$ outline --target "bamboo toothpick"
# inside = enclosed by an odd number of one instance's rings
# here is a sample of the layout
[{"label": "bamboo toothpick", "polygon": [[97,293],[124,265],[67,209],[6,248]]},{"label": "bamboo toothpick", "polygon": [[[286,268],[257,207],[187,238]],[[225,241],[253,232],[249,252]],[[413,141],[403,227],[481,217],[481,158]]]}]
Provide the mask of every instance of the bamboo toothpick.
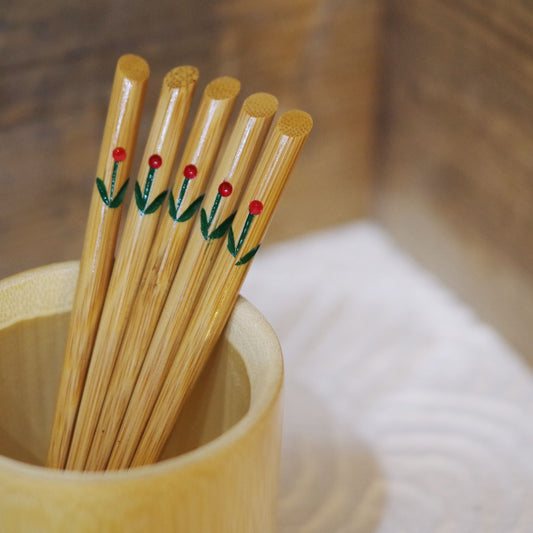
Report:
[{"label": "bamboo toothpick", "polygon": [[227,245],[220,250],[188,324],[187,329],[154,406],[145,404],[141,388],[136,386],[124,418],[107,469],[116,469],[142,465],[156,461],[174,425],[188,391],[198,376],[206,360],[213,348],[233,308],[246,273],[265,233],[282,190],[312,127],[312,119],[306,112],[296,110],[282,114],[267,144],[249,185],[246,190],[228,235]]},{"label": "bamboo toothpick", "polygon": [[[165,279],[163,284],[153,279],[143,287],[136,302],[130,323],[118,357],[86,465],[86,470],[100,470],[106,467],[123,416],[142,364],[142,373],[139,378],[145,397],[158,394],[149,386],[163,379],[156,377],[172,362],[161,360],[163,355],[174,352],[165,348],[166,341],[179,339],[183,332],[206,274],[232,220],[234,206],[256,160],[277,108],[277,101],[274,96],[264,93],[258,93],[246,98],[204,200],[200,218],[196,220],[166,301],[156,293],[162,290],[167,291],[172,275]],[[154,271],[147,267],[144,278],[151,279]],[[156,330],[151,342],[151,333]],[[165,302],[164,311],[159,314]],[[147,360],[144,354],[148,351]]]},{"label": "bamboo toothpick", "polygon": [[117,62],[97,168],[97,179],[93,189],[76,290],[67,338],[65,355],[47,461],[47,465],[54,468],[63,468],[66,460],[80,397],[112,268],[115,247],[124,198],[137,138],[149,73],[149,67],[145,60],[135,55],[124,55]]},{"label": "bamboo toothpick", "polygon": [[166,190],[198,77],[198,69],[188,66],[174,68],[165,76],[142,160],[138,178],[135,187],[134,201],[130,205],[122,238],[119,246],[100,321],[87,374],[66,466],[70,469],[83,469],[95,424],[87,423],[98,415],[94,411],[96,405],[100,405],[97,400],[105,393],[139,282],[158,221],[159,210],[166,196]]}]

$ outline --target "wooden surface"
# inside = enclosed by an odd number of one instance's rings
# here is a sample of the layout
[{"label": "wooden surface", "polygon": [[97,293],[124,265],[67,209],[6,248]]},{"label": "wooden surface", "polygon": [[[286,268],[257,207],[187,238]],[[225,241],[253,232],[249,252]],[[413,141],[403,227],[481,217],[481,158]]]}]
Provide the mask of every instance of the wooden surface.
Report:
[{"label": "wooden surface", "polygon": [[[281,111],[297,106],[311,112],[316,125],[270,227],[268,241],[349,220],[369,207],[369,183],[375,167],[378,189],[373,197],[380,219],[403,245],[453,287],[522,350],[531,354],[529,326],[532,322],[532,248],[526,239],[532,228],[532,149],[533,7],[526,1],[428,0],[299,0],[295,2],[242,0],[157,2],[158,17],[148,17],[150,8],[138,0],[71,6],[65,1],[54,0],[39,5],[14,4],[4,16],[0,117],[0,184],[6,201],[0,214],[0,276],[54,261],[79,257],[96,162],[115,61],[125,51],[145,55],[153,71],[145,108],[154,107],[158,80],[173,64],[193,64],[200,69],[199,87],[217,75],[233,75],[243,82],[242,98],[255,91],[270,91],[279,98]],[[378,77],[380,82],[380,115],[375,136]],[[150,115],[144,114],[140,140],[147,131]],[[373,149],[376,137],[380,148],[375,158]],[[381,28],[382,8],[386,15]]]},{"label": "wooden surface", "polygon": [[533,4],[523,1],[516,2],[459,0],[448,2],[433,0],[388,0],[384,27],[385,45],[379,164],[380,190],[377,196],[380,217],[402,245],[451,286],[526,355],[533,358],[530,327],[533,322],[533,249],[532,245],[533,213]]},{"label": "wooden surface", "polygon": [[151,3],[121,0],[111,3],[101,0],[75,5],[65,0],[51,0],[45,3],[12,3],[2,14],[2,41],[0,95],[0,186],[5,200],[0,215],[0,277],[58,260],[79,258],[115,63],[122,53],[136,53],[146,58],[152,68],[138,146],[144,145],[163,75],[171,68],[182,63],[197,66],[200,72],[196,101],[208,81],[219,75],[234,76],[242,81],[241,101],[255,91],[269,91],[280,99],[280,111],[302,107],[313,116],[316,126],[284,195],[269,232],[269,239],[282,238],[354,218],[366,205],[373,118],[376,100],[377,43],[379,10],[376,0],[299,0],[293,3],[282,0],[160,1]]},{"label": "wooden surface", "polygon": [[[241,298],[198,389],[193,391],[164,456],[169,459],[155,465],[127,472],[82,474],[41,467],[45,459],[68,324],[78,267],[74,261],[45,267],[0,283],[0,531],[22,533],[38,531],[44,533],[120,531],[142,532],[152,531],[202,533],[209,530],[224,533],[275,533],[281,425],[280,395],[283,373],[280,345],[272,329],[256,309]],[[188,450],[187,454],[177,458],[176,454]]]}]

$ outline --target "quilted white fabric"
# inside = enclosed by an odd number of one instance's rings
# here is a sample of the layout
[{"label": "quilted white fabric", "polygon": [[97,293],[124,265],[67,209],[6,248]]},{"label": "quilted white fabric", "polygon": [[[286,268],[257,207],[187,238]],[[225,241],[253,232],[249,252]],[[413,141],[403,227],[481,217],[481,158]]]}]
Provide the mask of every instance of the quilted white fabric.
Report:
[{"label": "quilted white fabric", "polygon": [[517,533],[533,531],[533,372],[512,349],[462,302],[393,243],[385,231],[371,222],[358,222],[260,250],[241,292],[264,313],[280,337],[286,364],[284,429],[280,497],[280,533]]}]

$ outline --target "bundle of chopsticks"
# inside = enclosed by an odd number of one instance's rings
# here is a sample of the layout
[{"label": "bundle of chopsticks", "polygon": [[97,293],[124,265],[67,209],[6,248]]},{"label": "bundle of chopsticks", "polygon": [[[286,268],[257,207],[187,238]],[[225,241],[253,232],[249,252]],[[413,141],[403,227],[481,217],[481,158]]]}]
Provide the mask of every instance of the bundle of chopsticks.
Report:
[{"label": "bundle of chopsticks", "polygon": [[174,184],[169,184],[198,78],[198,70],[191,66],[176,67],[165,76],[120,239],[118,235],[149,74],[148,64],[136,55],[125,55],[118,60],[103,136],[75,294],[47,462],[49,467],[79,470],[114,470],[156,462],[176,421],[188,391],[194,383],[229,318],[248,269],[260,245],[283,188],[312,127],[311,117],[299,109],[282,114],[268,135],[279,102],[268,93],[257,93],[247,97],[221,150],[233,106],[240,91],[240,81],[230,77],[217,78],[206,85],[178,165]]}]

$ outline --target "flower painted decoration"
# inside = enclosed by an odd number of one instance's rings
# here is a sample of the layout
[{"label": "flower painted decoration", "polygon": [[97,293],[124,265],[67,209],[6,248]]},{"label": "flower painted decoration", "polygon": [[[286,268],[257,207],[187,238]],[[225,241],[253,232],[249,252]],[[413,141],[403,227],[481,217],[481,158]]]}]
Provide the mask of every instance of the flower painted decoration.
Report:
[{"label": "flower painted decoration", "polygon": [[199,208],[203,199],[204,195],[199,196],[196,200],[194,200],[184,212],[178,215],[179,212],[190,181],[196,177],[198,173],[197,167],[193,164],[189,164],[184,167],[183,174],[184,177],[177,201],[175,199],[172,191],[170,192],[169,205],[169,216],[176,222],[184,222],[192,218]]},{"label": "flower painted decoration", "polygon": [[253,200],[249,205],[249,213],[253,215],[260,215],[263,210],[263,205],[260,201],[256,200]]},{"label": "flower painted decoration", "polygon": [[153,154],[149,159],[148,163],[151,169],[156,169],[160,168],[162,164],[162,160],[161,156],[157,154]]},{"label": "flower painted decoration", "polygon": [[135,185],[135,198],[137,207],[142,217],[144,214],[151,214],[157,211],[163,202],[167,192],[166,190],[162,192],[148,205],[148,201],[156,172],[161,166],[163,162],[161,156],[157,154],[154,154],[150,156],[148,161],[149,169],[144,189],[142,192],[138,181]]},{"label": "flower painted decoration", "polygon": [[183,173],[185,178],[191,180],[189,179],[194,179],[197,175],[198,171],[196,166],[194,164],[190,164],[185,166]]},{"label": "flower painted decoration", "polygon": [[114,196],[114,192],[119,163],[126,159],[126,150],[121,147],[117,147],[112,151],[112,155],[114,162],[109,194],[104,182],[101,178],[97,177],[96,180],[96,185],[100,196],[105,205],[106,205],[110,208],[116,208],[120,206],[124,198],[129,181],[129,177],[124,183],[116,196]]},{"label": "flower painted decoration", "polygon": [[227,181],[224,181],[219,185],[218,190],[218,195],[219,193],[221,197],[228,197],[232,194],[233,190],[232,184]]},{"label": "flower painted decoration", "polygon": [[219,225],[211,232],[209,232],[210,227],[215,218],[217,212],[219,208],[221,200],[230,196],[233,191],[233,186],[228,181],[224,181],[218,186],[218,191],[212,206],[209,217],[207,216],[207,212],[202,208],[200,216],[201,224],[201,231],[205,240],[216,239],[223,237],[232,223],[235,213],[230,215]]},{"label": "flower painted decoration", "polygon": [[121,162],[125,160],[126,156],[126,151],[123,147],[118,147],[113,150],[112,155],[115,162]]},{"label": "flower painted decoration", "polygon": [[[243,245],[254,218],[262,213],[264,205],[259,200],[254,200],[250,202],[248,209],[249,213],[246,219],[240,236],[237,245],[235,245],[235,236],[232,228],[230,226],[228,233],[228,249],[232,256],[236,257]],[[253,258],[257,252],[261,244],[259,244],[253,248],[241,257],[235,264],[237,266],[245,264]]]}]

